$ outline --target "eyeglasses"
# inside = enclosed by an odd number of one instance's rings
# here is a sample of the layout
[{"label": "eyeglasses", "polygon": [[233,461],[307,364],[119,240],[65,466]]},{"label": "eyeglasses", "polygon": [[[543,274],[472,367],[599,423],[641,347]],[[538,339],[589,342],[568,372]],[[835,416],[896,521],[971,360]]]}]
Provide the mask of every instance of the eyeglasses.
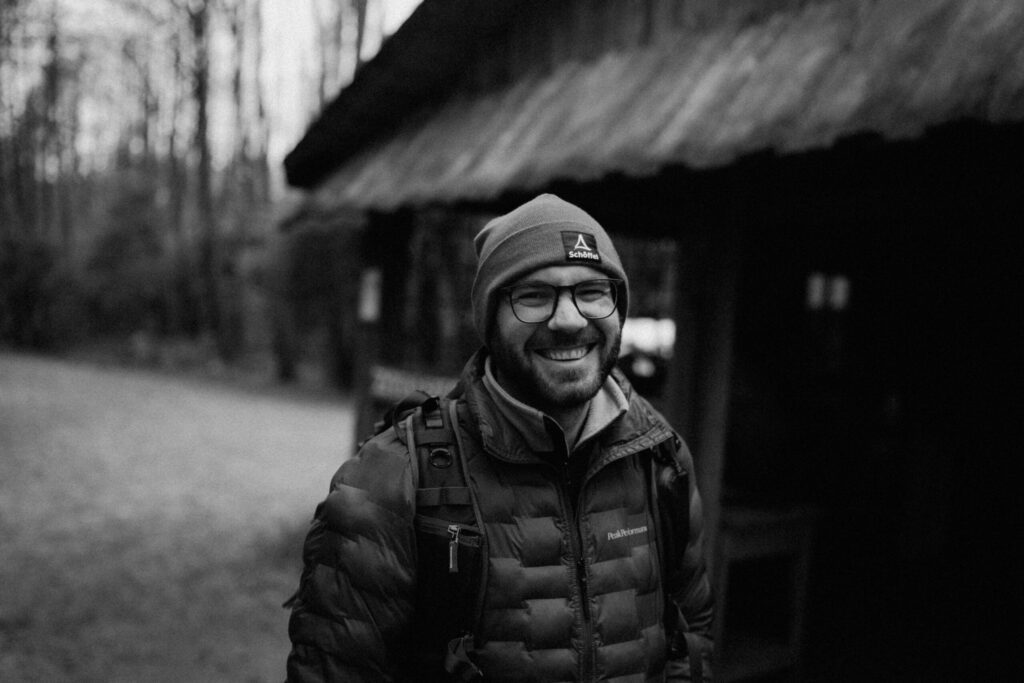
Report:
[{"label": "eyeglasses", "polygon": [[583,317],[589,319],[602,319],[611,315],[616,309],[618,291],[622,281],[618,279],[593,279],[566,286],[557,286],[545,283],[529,282],[503,288],[507,293],[511,308],[516,318],[523,323],[532,324],[543,323],[553,318],[562,290],[568,290],[576,308]]}]

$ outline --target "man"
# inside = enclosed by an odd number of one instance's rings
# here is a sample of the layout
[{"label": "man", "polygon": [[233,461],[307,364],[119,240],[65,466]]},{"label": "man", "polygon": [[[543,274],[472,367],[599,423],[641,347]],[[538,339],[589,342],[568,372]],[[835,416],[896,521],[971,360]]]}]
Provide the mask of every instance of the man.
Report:
[{"label": "man", "polygon": [[[417,546],[417,465],[398,430],[388,430],[371,439],[335,476],[328,499],[319,507],[304,550],[305,568],[290,623],[289,679],[357,681],[443,680],[446,653],[448,669],[494,681],[630,681],[690,680],[690,671],[706,671],[713,604],[702,558],[700,504],[688,451],[663,418],[635,393],[615,366],[629,295],[628,280],[609,236],[588,213],[552,195],[543,195],[488,223],[475,239],[478,261],[472,296],[474,324],[486,344],[468,363],[452,396],[457,438],[474,504],[486,538],[480,603],[469,633],[444,633],[443,601],[457,599],[421,568],[429,548]],[[663,494],[653,493],[651,466],[664,457],[680,466]],[[658,513],[672,499],[686,526],[656,535]],[[422,608],[424,597],[441,598],[437,608]],[[454,549],[460,536],[457,527],[450,540]]]}]

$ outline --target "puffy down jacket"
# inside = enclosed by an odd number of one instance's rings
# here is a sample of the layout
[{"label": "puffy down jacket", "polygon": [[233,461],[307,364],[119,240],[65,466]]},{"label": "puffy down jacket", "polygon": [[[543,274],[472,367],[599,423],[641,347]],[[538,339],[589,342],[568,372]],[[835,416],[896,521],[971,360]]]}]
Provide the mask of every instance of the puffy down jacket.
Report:
[{"label": "puffy down jacket", "polygon": [[[615,373],[628,399],[629,411],[571,457],[589,457],[582,481],[572,488],[564,454],[534,453],[493,404],[480,381],[484,360],[480,353],[466,366],[458,398],[469,406],[460,422],[470,485],[474,487],[487,538],[484,599],[470,654],[487,681],[644,681],[689,680],[685,649],[670,647],[664,625],[666,589],[679,607],[681,628],[698,638],[709,639],[713,603],[702,557],[700,500],[691,476],[680,478],[680,498],[689,503],[689,535],[668,580],[663,582],[644,462],[658,448],[680,448],[679,460],[692,471],[689,453],[664,420]],[[345,462],[332,480],[330,495],[319,505],[304,547],[304,569],[288,627],[293,646],[288,662],[288,680],[383,681],[433,681],[435,673],[411,668],[410,662],[436,661],[439,672],[444,652],[416,652],[422,641],[411,639],[415,614],[416,592],[432,590],[416,583],[415,476],[407,449],[389,429],[368,442],[355,457]]]}]

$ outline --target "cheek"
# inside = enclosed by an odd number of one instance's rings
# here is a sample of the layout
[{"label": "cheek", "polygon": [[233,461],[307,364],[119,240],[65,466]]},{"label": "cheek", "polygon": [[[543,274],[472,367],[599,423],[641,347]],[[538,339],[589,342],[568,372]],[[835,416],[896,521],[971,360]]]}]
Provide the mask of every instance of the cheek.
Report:
[{"label": "cheek", "polygon": [[527,325],[515,318],[510,309],[503,307],[498,310],[492,330],[490,342],[492,347],[497,344],[510,348],[521,350],[535,330],[537,326]]},{"label": "cheek", "polygon": [[604,335],[609,346],[617,345],[617,341],[621,335],[621,330],[622,324],[619,317],[614,313],[609,317],[598,321],[594,321],[596,326]]}]

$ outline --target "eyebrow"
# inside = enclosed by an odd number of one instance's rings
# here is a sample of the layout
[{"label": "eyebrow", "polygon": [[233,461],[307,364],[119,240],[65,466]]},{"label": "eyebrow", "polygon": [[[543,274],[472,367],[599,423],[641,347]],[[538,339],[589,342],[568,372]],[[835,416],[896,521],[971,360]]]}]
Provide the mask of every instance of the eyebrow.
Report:
[{"label": "eyebrow", "polygon": [[527,280],[525,281],[521,281],[509,286],[511,287],[526,286],[549,285],[553,284],[538,280]]},{"label": "eyebrow", "polygon": [[561,285],[539,280],[525,280],[509,285],[509,287],[526,286],[533,286],[542,285],[556,287],[573,287],[577,285],[589,282],[602,281],[606,281],[610,279],[606,277],[594,277],[578,281],[574,283],[570,284]]}]

